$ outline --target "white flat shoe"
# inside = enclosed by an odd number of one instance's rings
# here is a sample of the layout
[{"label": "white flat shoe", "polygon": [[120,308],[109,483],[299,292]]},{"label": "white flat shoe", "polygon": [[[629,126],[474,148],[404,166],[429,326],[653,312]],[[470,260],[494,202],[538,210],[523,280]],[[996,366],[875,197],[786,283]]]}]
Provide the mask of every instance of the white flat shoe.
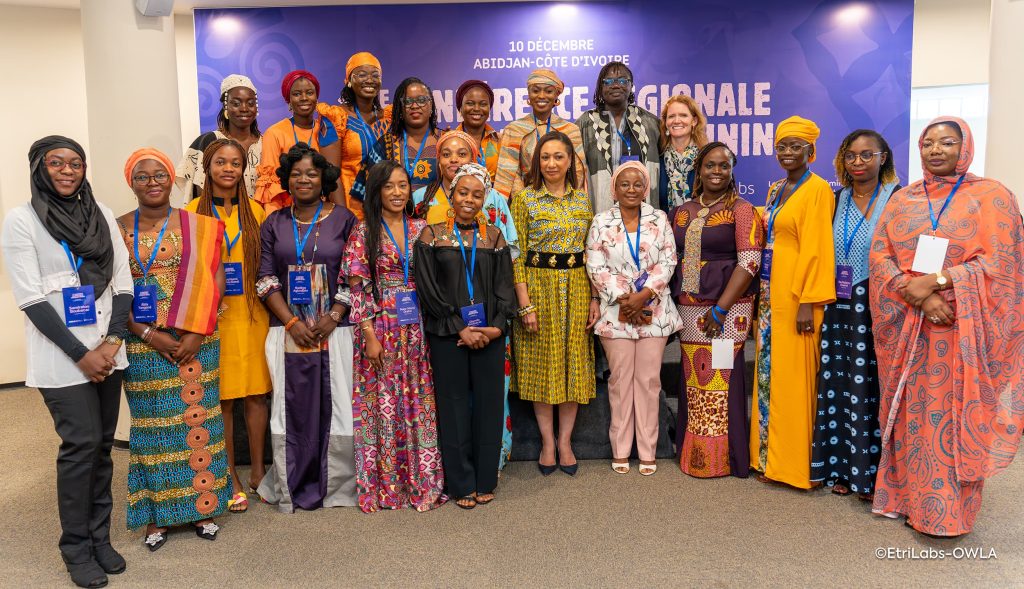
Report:
[{"label": "white flat shoe", "polygon": [[630,470],[630,464],[628,461],[624,462],[616,462],[614,461],[610,464],[613,471],[619,474],[628,474]]}]

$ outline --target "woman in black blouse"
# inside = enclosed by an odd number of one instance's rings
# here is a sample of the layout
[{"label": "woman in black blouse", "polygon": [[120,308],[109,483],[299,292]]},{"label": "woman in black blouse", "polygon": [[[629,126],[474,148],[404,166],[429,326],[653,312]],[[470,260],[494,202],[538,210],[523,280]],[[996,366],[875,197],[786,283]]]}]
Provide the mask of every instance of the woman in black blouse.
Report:
[{"label": "woman in black blouse", "polygon": [[502,431],[504,379],[504,335],[516,309],[510,251],[499,229],[487,223],[481,209],[491,184],[487,169],[474,162],[459,168],[451,184],[452,204],[447,223],[431,225],[424,229],[415,247],[415,275],[424,324],[431,350],[442,457],[448,489],[459,507],[468,509],[492,502],[497,481]]}]

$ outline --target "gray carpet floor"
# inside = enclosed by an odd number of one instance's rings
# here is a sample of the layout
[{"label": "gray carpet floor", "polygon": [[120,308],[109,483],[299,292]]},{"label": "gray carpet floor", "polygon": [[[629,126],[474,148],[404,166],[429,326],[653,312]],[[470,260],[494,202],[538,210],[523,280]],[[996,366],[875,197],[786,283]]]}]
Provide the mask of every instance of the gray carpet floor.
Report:
[{"label": "gray carpet floor", "polygon": [[[1020,586],[1024,573],[1024,503],[1020,499],[1024,470],[1019,461],[985,486],[985,502],[974,532],[957,540],[936,540],[917,535],[898,521],[871,516],[866,503],[822,491],[802,492],[734,478],[699,480],[683,475],[671,460],[661,461],[654,477],[615,474],[605,461],[585,461],[575,479],[559,473],[544,479],[530,462],[514,462],[503,472],[495,503],[466,512],[450,504],[428,513],[403,511],[366,515],[351,507],[283,515],[267,505],[255,503],[246,514],[221,517],[222,530],[215,542],[200,541],[189,529],[172,534],[163,549],[151,555],[141,543],[141,531],[125,530],[127,451],[115,451],[113,543],[128,560],[128,572],[111,578],[110,587],[169,587],[212,588],[408,586],[412,587],[741,586]],[[0,391],[0,502],[0,587],[71,587],[56,548],[59,526],[55,505],[54,460],[57,443],[47,411],[34,389]],[[875,552],[890,549],[916,550],[917,559],[879,559]],[[982,559],[960,553],[975,548],[994,558]],[[921,559],[930,550],[944,558]]]}]

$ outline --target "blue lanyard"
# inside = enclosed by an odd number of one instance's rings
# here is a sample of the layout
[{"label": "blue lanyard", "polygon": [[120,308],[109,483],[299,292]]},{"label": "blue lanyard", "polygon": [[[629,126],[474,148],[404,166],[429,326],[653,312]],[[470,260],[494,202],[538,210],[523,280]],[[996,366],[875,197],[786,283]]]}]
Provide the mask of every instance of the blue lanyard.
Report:
[{"label": "blue lanyard", "polygon": [[[353,105],[353,110],[360,123],[357,133],[359,134],[364,153],[368,155],[370,150],[373,146],[377,139],[372,127],[363,119],[357,105]],[[366,156],[364,155],[363,159],[365,160]]]},{"label": "blue lanyard", "polygon": [[[535,125],[535,131],[538,141],[541,137],[539,130],[539,122],[535,114],[532,114]],[[550,112],[548,117],[546,129],[546,133],[550,133],[551,129],[551,119],[552,115]]]},{"label": "blue lanyard", "polygon": [[[404,282],[407,287],[409,284],[409,261],[410,263],[409,248],[407,217],[403,213],[403,218],[404,250],[404,254],[400,251],[398,255],[403,266]],[[399,249],[396,239],[385,221],[382,219],[381,223],[392,242],[397,250]]]},{"label": "blue lanyard", "polygon": [[323,207],[323,201],[321,201],[314,215],[304,236],[300,243],[298,225],[293,208],[292,217],[293,232],[295,241],[297,262],[298,265],[304,265],[304,249],[309,237],[312,232],[315,225],[316,225]]},{"label": "blue lanyard", "polygon": [[[477,163],[483,167],[486,167],[486,160],[484,150],[484,139],[487,134],[485,126],[484,134],[479,144],[479,154],[477,158]],[[460,124],[457,129],[466,133],[465,128],[463,123]]]},{"label": "blue lanyard", "polygon": [[173,208],[169,207],[168,214],[159,233],[152,250],[148,261],[144,266],[141,260],[139,245],[139,211],[137,208],[134,214],[134,236],[133,240],[134,250],[134,255],[138,264],[143,271],[144,285],[148,280],[148,274],[156,258],[166,231]]},{"label": "blue lanyard", "polygon": [[[617,134],[620,139],[626,146],[627,155],[631,154],[631,142],[626,135],[621,132],[618,127],[614,127]],[[625,126],[625,121],[623,121],[623,126]],[[614,123],[614,118],[612,118],[612,122]]]},{"label": "blue lanyard", "polygon": [[[231,250],[240,238],[241,232],[241,222],[239,219],[239,230],[234,239],[229,239],[229,235],[226,229],[226,222],[225,227],[224,234],[228,257],[231,255]],[[217,207],[211,203],[211,207],[214,215],[218,220],[222,220],[217,210]],[[240,205],[235,204],[236,208]]]},{"label": "blue lanyard", "polygon": [[[314,116],[313,124],[310,132],[309,139],[305,142],[312,147],[312,140],[316,131],[317,121],[318,123],[318,117]],[[293,135],[296,145],[299,141],[297,135],[293,115],[290,119],[293,131]]]},{"label": "blue lanyard", "polygon": [[475,304],[473,280],[475,273],[475,261],[477,249],[477,242],[478,230],[474,227],[473,234],[473,240],[471,258],[467,263],[466,255],[461,235],[461,230],[456,228],[457,237],[456,242],[458,243],[464,263],[465,272],[467,280],[467,288],[470,301],[470,304]]},{"label": "blue lanyard", "polygon": [[946,198],[944,204],[940,210],[938,216],[935,215],[927,188],[927,182],[923,182],[923,186],[925,191],[926,200],[928,203],[930,219],[933,231],[937,231],[940,219],[943,214],[961,185],[966,175],[965,173],[958,179],[950,193]]},{"label": "blue lanyard", "polygon": [[879,181],[866,209],[864,214],[855,226],[852,235],[848,233],[850,211],[854,205],[852,196],[844,211],[843,240],[845,260],[848,260],[851,247],[858,232],[865,221],[867,216],[872,214],[873,210],[872,208],[882,186],[882,182]]},{"label": "blue lanyard", "polygon": [[629,232],[625,225],[625,221],[623,218],[623,225],[627,246],[638,270],[638,271],[642,271],[640,260],[640,248],[641,222],[640,213],[638,212],[636,235],[636,245],[635,249],[630,241]]},{"label": "blue lanyard", "polygon": [[415,157],[412,167],[409,166],[408,151],[408,139],[407,132],[403,130],[403,162],[407,172],[411,179],[417,166],[428,138],[428,134],[425,134],[421,141],[420,145]]},{"label": "blue lanyard", "polygon": [[60,242],[66,254],[71,265],[73,270],[77,273],[81,266],[83,262],[82,256],[75,257],[72,253],[69,246],[66,241],[61,240]]},{"label": "blue lanyard", "polygon": [[[788,199],[780,205],[778,201],[780,200],[788,183],[788,179],[783,181],[776,193],[776,197],[772,202],[769,211],[769,220],[767,228],[767,243],[771,245],[774,241],[774,227],[776,216]],[[799,180],[790,196],[794,194],[810,176],[809,168]]]}]

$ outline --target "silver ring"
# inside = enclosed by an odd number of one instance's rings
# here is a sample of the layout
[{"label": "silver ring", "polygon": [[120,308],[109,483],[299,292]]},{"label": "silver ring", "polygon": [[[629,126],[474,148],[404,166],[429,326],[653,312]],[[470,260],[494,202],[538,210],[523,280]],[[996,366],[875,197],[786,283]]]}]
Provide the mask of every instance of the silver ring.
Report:
[{"label": "silver ring", "polygon": [[940,321],[938,317],[933,315],[929,317],[930,321],[934,323],[939,323],[939,321]]}]

